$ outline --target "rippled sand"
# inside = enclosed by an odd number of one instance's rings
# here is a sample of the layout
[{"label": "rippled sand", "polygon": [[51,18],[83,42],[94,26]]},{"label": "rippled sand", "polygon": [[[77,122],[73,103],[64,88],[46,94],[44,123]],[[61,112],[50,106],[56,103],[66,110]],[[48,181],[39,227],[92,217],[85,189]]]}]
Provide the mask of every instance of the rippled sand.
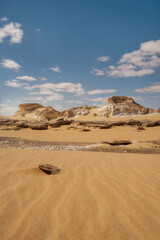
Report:
[{"label": "rippled sand", "polygon": [[[160,162],[159,155],[127,154],[84,152],[52,151],[32,150],[0,149],[0,239],[5,240],[104,240],[160,240]],[[50,163],[62,169],[61,173],[57,175],[47,175],[38,169],[38,165],[42,163]]]}]

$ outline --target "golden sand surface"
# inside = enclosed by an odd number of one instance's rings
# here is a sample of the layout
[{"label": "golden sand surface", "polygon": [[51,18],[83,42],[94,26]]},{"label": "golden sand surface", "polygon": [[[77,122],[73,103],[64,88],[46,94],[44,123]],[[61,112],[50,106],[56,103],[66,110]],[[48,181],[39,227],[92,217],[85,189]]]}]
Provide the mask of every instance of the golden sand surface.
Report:
[{"label": "golden sand surface", "polygon": [[[160,234],[160,160],[159,155],[130,154],[124,153],[120,154],[114,153],[80,152],[58,151],[27,150],[7,149],[0,149],[0,232],[0,240],[108,240],[160,240]],[[38,169],[38,164],[49,163],[61,168],[61,173],[57,175],[47,175]]]},{"label": "golden sand surface", "polygon": [[[51,141],[60,142],[99,142],[104,141],[107,139],[112,139],[138,141],[151,141],[160,139],[160,127],[154,127],[148,128],[144,131],[137,131],[137,127],[135,126],[112,127],[111,129],[98,129],[90,128],[82,126],[77,126],[77,129],[72,129],[68,130],[68,126],[62,126],[59,128],[50,128],[47,130],[37,130],[25,129],[18,131],[10,131],[0,130],[0,137],[15,137],[22,138],[30,140]],[[160,114],[144,115],[138,116],[122,117],[102,118],[98,118],[93,116],[93,109],[90,114],[86,116],[80,116],[77,120],[90,121],[123,121],[131,119],[140,120],[144,120],[144,119],[153,121],[160,120]],[[88,132],[80,132],[84,128],[92,130]],[[18,117],[20,118],[9,117],[12,119],[25,119]]]},{"label": "golden sand surface", "polygon": [[[78,127],[78,129],[72,129],[68,130],[68,126],[62,126],[62,127],[55,129],[56,128],[51,128],[47,130],[37,130],[25,129],[18,131],[10,131],[0,130],[0,136],[3,137],[15,137],[32,140],[48,141],[63,142],[99,142],[104,141],[108,139],[128,140],[135,141],[151,141],[160,139],[160,127],[145,128],[147,129],[143,131],[137,131],[137,127],[113,127],[110,129],[96,129],[84,127]],[[83,132],[80,130],[84,128],[86,128],[92,130],[88,132]]]},{"label": "golden sand surface", "polygon": [[[102,152],[62,151],[46,150],[7,149],[0,147],[0,240],[160,240],[160,154],[155,154],[112,153]],[[110,139],[137,141],[133,146],[137,147],[140,141],[152,141],[160,139],[160,127],[152,127],[142,131],[137,131],[137,127],[128,126],[126,127],[113,127],[110,129],[97,129],[80,126],[76,129],[67,130],[69,126],[63,126],[59,128],[50,128],[47,130],[37,130],[25,129],[17,131],[0,130],[0,137],[13,137],[34,140],[62,142],[74,142],[78,143],[87,142],[101,142]],[[61,168],[61,173],[56,175],[47,175],[38,168],[39,164],[51,164]],[[105,121],[118,120],[134,119],[138,120],[142,119],[159,120],[160,115],[156,115],[132,117],[126,118],[111,118]],[[84,119],[80,116],[79,120],[100,120],[89,116]],[[82,127],[92,130],[88,132],[81,132]]]}]

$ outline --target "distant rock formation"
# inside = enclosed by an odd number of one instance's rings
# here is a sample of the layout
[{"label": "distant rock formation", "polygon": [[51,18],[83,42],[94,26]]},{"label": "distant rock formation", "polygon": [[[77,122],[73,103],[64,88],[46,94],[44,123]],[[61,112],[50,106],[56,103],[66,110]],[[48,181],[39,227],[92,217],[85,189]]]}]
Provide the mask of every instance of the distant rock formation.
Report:
[{"label": "distant rock formation", "polygon": [[49,106],[47,106],[45,107],[37,103],[24,103],[26,104],[21,104],[19,105],[19,109],[15,114],[14,116],[17,117],[27,117],[34,118],[38,120],[50,120],[58,118],[58,117],[69,118],[81,115],[86,115],[89,113],[89,109],[91,109],[86,105],[80,106],[66,110],[61,112],[57,111],[53,108]]},{"label": "distant rock formation", "polygon": [[65,118],[70,118],[75,116],[84,115],[90,114],[89,113],[90,107],[89,107],[86,105],[81,105],[83,106],[79,106],[77,107],[71,108],[62,112],[61,115],[62,116]]},{"label": "distant rock formation", "polygon": [[[44,107],[40,104],[36,103],[27,103],[23,104],[19,104],[19,110],[16,112],[14,116],[36,118],[34,119],[41,120],[47,120],[49,121],[53,119],[59,118],[61,117],[65,119],[70,118],[77,117],[81,115],[87,115],[92,111],[93,107],[89,107],[86,105],[84,105],[76,107],[60,112],[49,106]],[[142,115],[154,113],[160,113],[160,108],[156,111],[150,108],[147,108],[141,105],[136,103],[133,98],[124,96],[114,96],[109,98],[108,99],[107,103],[104,107],[97,109],[97,107],[94,111],[93,115],[96,116],[101,116],[108,117],[117,116]]]},{"label": "distant rock formation", "polygon": [[106,117],[117,116],[137,115],[142,115],[149,114],[155,112],[155,110],[148,108],[145,107],[141,105],[136,103],[133,98],[124,96],[115,96],[108,98],[107,105],[106,105],[102,108],[100,110],[101,115]]},{"label": "distant rock formation", "polygon": [[37,103],[26,103],[24,104],[20,104],[19,106],[19,110],[16,112],[14,116],[24,117],[28,117],[35,118],[39,120],[48,120],[55,119],[60,116],[60,112],[56,111],[56,110],[49,106],[45,107]]}]

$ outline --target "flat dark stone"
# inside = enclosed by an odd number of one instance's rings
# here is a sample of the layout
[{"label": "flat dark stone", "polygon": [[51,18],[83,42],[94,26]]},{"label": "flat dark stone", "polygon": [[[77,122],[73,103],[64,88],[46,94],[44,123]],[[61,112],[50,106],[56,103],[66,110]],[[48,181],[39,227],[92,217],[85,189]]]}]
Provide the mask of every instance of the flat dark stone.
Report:
[{"label": "flat dark stone", "polygon": [[49,175],[53,174],[57,174],[60,173],[61,169],[60,169],[57,167],[50,164],[45,164],[43,165],[39,165],[39,169],[40,169],[44,172]]},{"label": "flat dark stone", "polygon": [[81,129],[81,132],[85,132],[92,131],[90,129]]},{"label": "flat dark stone", "polygon": [[103,144],[116,145],[128,145],[132,143],[131,141],[127,140],[107,140],[109,141],[104,141]]}]

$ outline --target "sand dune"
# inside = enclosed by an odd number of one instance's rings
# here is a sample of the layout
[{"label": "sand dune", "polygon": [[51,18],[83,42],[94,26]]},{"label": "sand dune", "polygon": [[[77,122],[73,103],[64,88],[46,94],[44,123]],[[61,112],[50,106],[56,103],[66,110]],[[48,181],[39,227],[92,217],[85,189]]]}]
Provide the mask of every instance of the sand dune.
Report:
[{"label": "sand dune", "polygon": [[[21,240],[37,240],[77,240],[81,239],[86,240],[96,239],[118,240],[122,239],[129,240],[160,240],[160,191],[159,187],[160,177],[160,166],[159,155],[154,155],[103,153],[56,151],[17,150],[1,149],[0,154],[0,163],[1,167],[0,178],[1,183],[0,198],[0,234],[2,240],[12,239]],[[48,176],[37,168],[40,163],[49,163],[60,167],[62,170],[61,174]]]}]

